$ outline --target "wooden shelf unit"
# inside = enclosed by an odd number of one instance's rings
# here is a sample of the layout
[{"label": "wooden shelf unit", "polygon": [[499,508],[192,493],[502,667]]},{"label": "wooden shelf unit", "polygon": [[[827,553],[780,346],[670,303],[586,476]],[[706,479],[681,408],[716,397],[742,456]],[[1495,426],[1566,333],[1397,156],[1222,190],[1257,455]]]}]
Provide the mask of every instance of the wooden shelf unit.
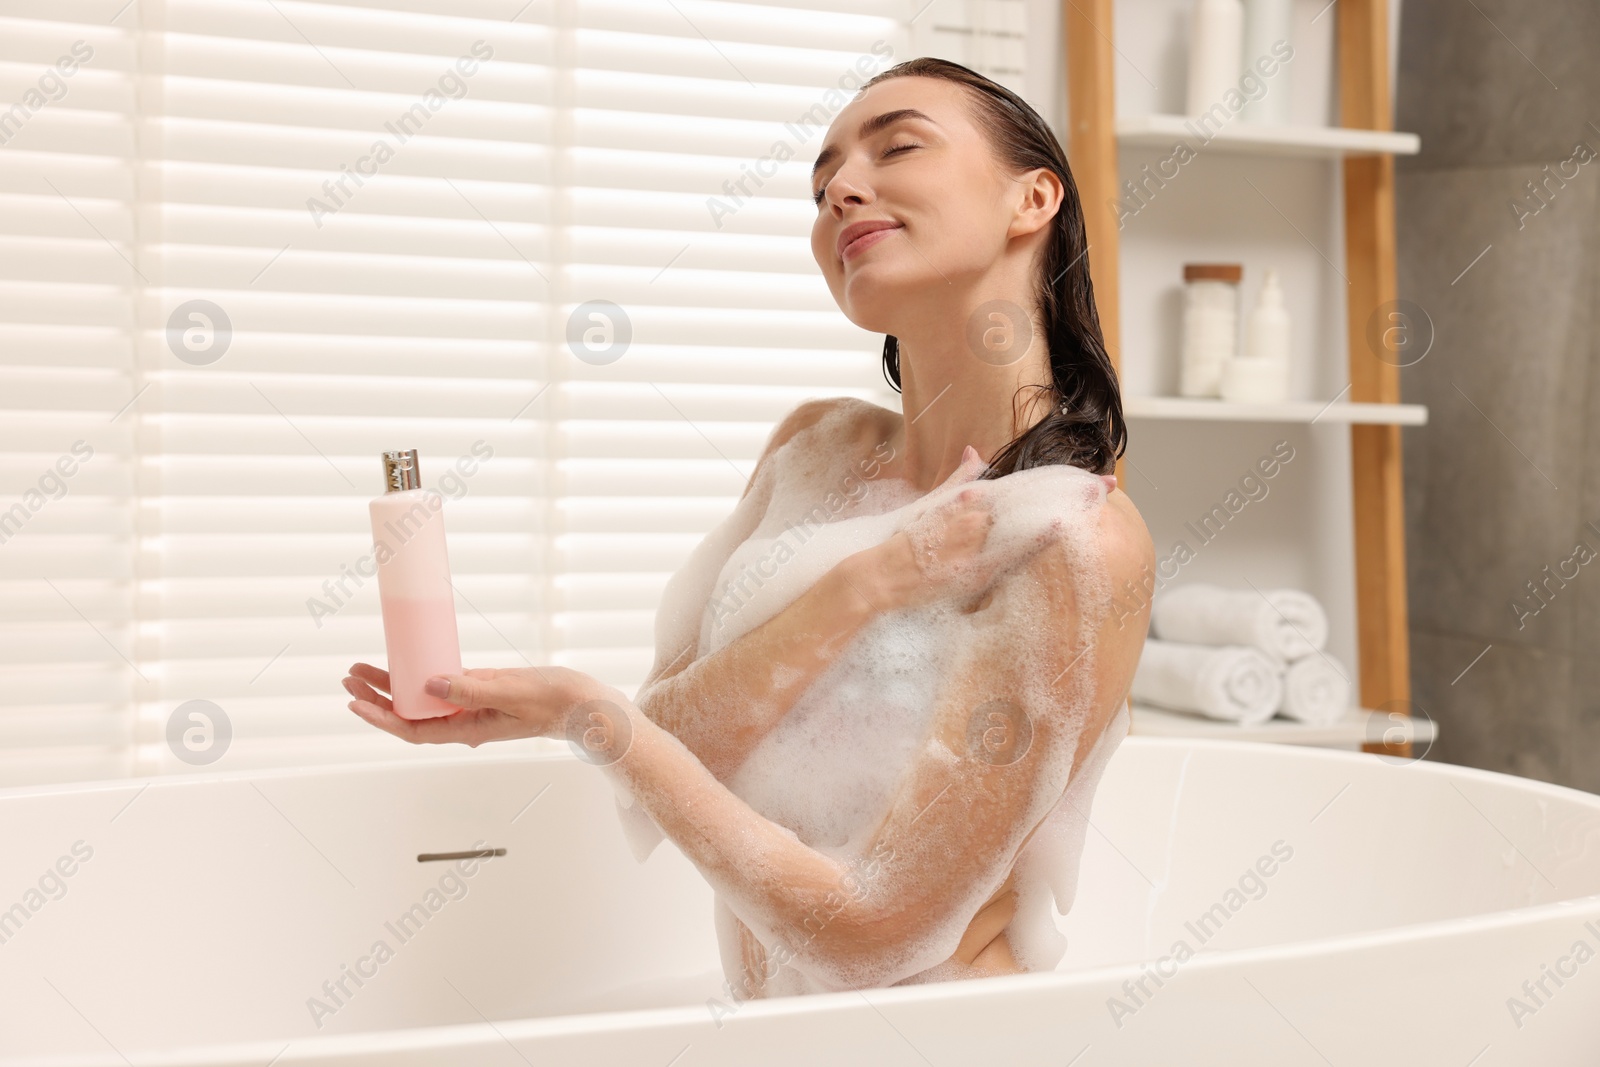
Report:
[{"label": "wooden shelf unit", "polygon": [[[1358,717],[1364,708],[1407,706],[1410,698],[1400,427],[1426,422],[1426,409],[1400,403],[1398,365],[1375,357],[1365,344],[1367,317],[1396,298],[1393,155],[1417,152],[1418,137],[1391,130],[1388,0],[1340,0],[1335,34],[1340,127],[1230,124],[1204,140],[1206,152],[1327,159],[1342,167],[1348,396],[1317,415],[1318,403],[1295,401],[1277,405],[1228,405],[1220,401],[1144,396],[1126,397],[1129,419],[1346,423],[1350,438],[1357,651],[1359,656]],[[1070,157],[1086,219],[1090,267],[1107,348],[1122,374],[1120,219],[1102,206],[1119,201],[1119,142],[1141,150],[1164,149],[1195,136],[1184,116],[1156,114],[1116,118],[1115,0],[1064,0],[1062,8]],[[1147,709],[1136,720],[1163,722],[1167,730],[1183,730],[1184,720]],[[1410,741],[1395,745],[1362,744],[1366,750],[1410,755]],[[1267,732],[1293,741],[1294,728],[1280,727]],[[1126,486],[1125,460],[1118,460],[1118,480]],[[1211,724],[1211,735],[1230,726]]]},{"label": "wooden shelf unit", "polygon": [[1427,420],[1427,406],[1412,404],[1362,404],[1342,402],[1288,401],[1269,403],[1252,403],[1199,398],[1131,396],[1123,398],[1125,417],[1132,419],[1141,418],[1202,421],[1254,421],[1265,422],[1424,425]]},{"label": "wooden shelf unit", "polygon": [[1116,119],[1114,128],[1119,145],[1167,149],[1180,140],[1194,149],[1309,158],[1340,158],[1348,156],[1386,154],[1395,155],[1417,154],[1421,140],[1416,134],[1335,127],[1235,123],[1210,132],[1199,126],[1195,119],[1178,115],[1150,114]]},{"label": "wooden shelf unit", "polygon": [[1200,738],[1308,745],[1320,747],[1357,748],[1397,730],[1409,744],[1421,744],[1425,749],[1435,738],[1434,724],[1426,718],[1405,716],[1399,724],[1383,713],[1362,708],[1352,709],[1340,720],[1324,726],[1307,724],[1277,716],[1255,726],[1209,719],[1204,716],[1133,704],[1131,731],[1144,736]]}]

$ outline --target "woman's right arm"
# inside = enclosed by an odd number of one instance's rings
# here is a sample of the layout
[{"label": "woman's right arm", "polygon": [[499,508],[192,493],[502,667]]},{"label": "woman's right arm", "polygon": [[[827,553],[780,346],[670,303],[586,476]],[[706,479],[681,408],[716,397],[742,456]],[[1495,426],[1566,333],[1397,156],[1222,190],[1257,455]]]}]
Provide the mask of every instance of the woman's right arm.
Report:
[{"label": "woman's right arm", "polygon": [[865,551],[842,561],[787,606],[757,627],[700,659],[693,658],[710,586],[689,584],[708,581],[761,522],[772,492],[774,454],[795,435],[838,412],[834,400],[802,403],[774,429],[735,512],[700,545],[688,564],[669,584],[657,625],[657,663],[634,699],[643,714],[675,736],[720,780],[731,774],[868,622],[892,604],[876,591],[874,561]]},{"label": "woman's right arm", "polygon": [[865,551],[840,562],[780,612],[734,641],[642,689],[635,703],[648,718],[678,738],[720,781],[730,776],[857,634],[879,612]]},{"label": "woman's right arm", "polygon": [[[645,716],[675,736],[721,781],[731,775],[868,623],[881,613],[920,605],[962,586],[969,592],[980,592],[1009,560],[990,556],[978,562],[993,517],[979,491],[973,490],[931,509],[927,515],[881,543],[847,557],[776,615],[718,650],[671,673],[661,671],[641,688],[634,702]],[[974,449],[940,489],[976,478],[985,464]]]}]

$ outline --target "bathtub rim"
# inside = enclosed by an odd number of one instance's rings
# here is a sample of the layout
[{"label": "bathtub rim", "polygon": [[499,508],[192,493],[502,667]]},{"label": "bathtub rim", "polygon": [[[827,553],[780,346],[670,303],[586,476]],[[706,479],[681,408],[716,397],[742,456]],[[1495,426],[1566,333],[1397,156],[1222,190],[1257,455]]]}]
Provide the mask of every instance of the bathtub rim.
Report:
[{"label": "bathtub rim", "polygon": [[[15,798],[74,793],[110,792],[135,786],[199,784],[256,778],[283,779],[306,777],[336,772],[346,774],[496,763],[505,764],[567,761],[588,764],[560,742],[552,741],[549,750],[479,755],[476,750],[426,757],[302,764],[289,766],[196,771],[0,787],[0,802]],[[1220,738],[1183,738],[1153,735],[1130,735],[1118,744],[1118,751],[1127,744],[1159,750],[1237,751],[1262,757],[1268,752],[1280,757],[1371,766],[1374,759],[1396,771],[1414,770],[1425,774],[1453,776],[1520,789],[1552,798],[1579,802],[1600,812],[1600,794],[1505,772],[1417,758],[1395,767],[1381,754],[1313,746]],[[607,773],[606,779],[620,795],[621,789]]]},{"label": "bathtub rim", "polygon": [[[137,1049],[137,1059],[168,1064],[259,1064],[266,1059],[288,1064],[303,1056],[334,1057],[442,1048],[661,1027],[681,1029],[691,1042],[707,1036],[705,1026],[715,1026],[706,1003],[353,1032],[268,1041]],[[1174,973],[1276,963],[1309,957],[1377,950],[1406,942],[1443,940],[1477,931],[1539,925],[1566,916],[1576,923],[1600,918],[1600,893],[1468,916],[1396,925],[1372,930],[1255,947],[1199,951]],[[1047,996],[1053,991],[1138,978],[1160,955],[1138,960],[1063,971],[1040,972],[746,1001],[736,1007],[740,1017],[824,1012],[863,999],[871,1006],[998,996],[1026,988]],[[156,785],[202,784],[250,779],[282,779],[358,771],[376,772],[471,764],[582,761],[568,750],[481,756],[471,752],[418,759],[379,760],[182,773],[0,788],[0,802],[24,797],[119,791]],[[1132,736],[1124,741],[1159,750],[1239,750],[1243,753],[1370,766],[1364,759],[1377,754],[1239,740]],[[1418,759],[1395,769],[1489,783],[1580,803],[1600,813],[1600,794],[1501,772]],[[114,1050],[98,1062],[72,1057],[73,1064],[121,1062]],[[46,1056],[16,1062],[42,1065],[70,1062]]]},{"label": "bathtub rim", "polygon": [[[668,1007],[596,1012],[319,1035],[288,1040],[135,1050],[138,1060],[172,1065],[211,1064],[220,1067],[258,1067],[263,1061],[291,1064],[301,1055],[333,1060],[342,1055],[370,1056],[379,1053],[455,1048],[609,1032],[663,1028],[681,1030],[690,1043],[717,1033],[707,1003]],[[1270,946],[1198,952],[1165,981],[1192,970],[1209,971],[1375,950],[1405,942],[1445,940],[1472,931],[1537,925],[1572,910],[1574,922],[1586,916],[1600,920],[1600,894],[1464,918],[1439,920]],[[910,986],[851,990],[747,1001],[736,1008],[737,1015],[750,1017],[815,1014],[852,1004],[859,998],[874,1008],[915,1002],[950,1002],[959,999],[1003,997],[1014,991],[1030,990],[1047,997],[1055,992],[1104,983],[1109,989],[1147,972],[1152,959],[1147,959],[1080,969],[944,981]],[[54,1064],[49,1058],[19,1061],[19,1067]],[[74,1067],[92,1067],[79,1057],[71,1061]],[[119,1063],[113,1055],[91,1065]]]}]

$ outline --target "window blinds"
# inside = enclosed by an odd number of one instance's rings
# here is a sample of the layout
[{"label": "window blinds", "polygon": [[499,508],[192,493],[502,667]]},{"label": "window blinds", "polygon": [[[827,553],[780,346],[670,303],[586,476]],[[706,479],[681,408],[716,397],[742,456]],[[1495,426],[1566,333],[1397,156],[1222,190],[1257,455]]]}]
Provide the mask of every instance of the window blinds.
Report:
[{"label": "window blinds", "polygon": [[827,122],[863,76],[925,51],[960,60],[1026,90],[1025,0],[976,3],[483,0],[45,0],[0,5],[0,664],[0,785],[460,752],[401,743],[352,717],[338,680],[352,661],[385,662],[366,502],[380,492],[378,452],[419,448],[424,485],[444,493],[465,665],[568,664],[633,693],[651,666],[654,609],[665,580],[738,497],[773,423],[806,397],[847,394],[898,407],[878,368],[879,341],[839,315],[809,255],[808,171]]}]

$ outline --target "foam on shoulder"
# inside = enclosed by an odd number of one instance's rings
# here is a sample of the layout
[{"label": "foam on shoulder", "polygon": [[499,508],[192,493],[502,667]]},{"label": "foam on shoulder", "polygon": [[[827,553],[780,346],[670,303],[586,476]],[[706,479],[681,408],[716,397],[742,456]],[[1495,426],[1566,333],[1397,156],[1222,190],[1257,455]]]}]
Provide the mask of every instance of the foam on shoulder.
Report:
[{"label": "foam on shoulder", "polygon": [[[669,584],[658,619],[678,648],[693,644],[695,658],[714,652],[775,615],[843,559],[905,530],[928,537],[938,526],[929,513],[962,489],[974,488],[995,516],[981,558],[1023,568],[1042,544],[1066,554],[1074,610],[1061,618],[1049,617],[1059,595],[1027,575],[1007,583],[1004,601],[991,611],[970,612],[949,601],[883,614],[864,628],[726,783],[730,791],[799,840],[838,859],[858,859],[887,815],[904,775],[921,753],[942,754],[951,776],[979,773],[971,752],[937,739],[934,718],[958,649],[984,649],[1010,664],[1011,691],[993,694],[1038,720],[1050,716],[1044,772],[1018,824],[974,829],[995,836],[994,861],[963,899],[943,901],[948,918],[916,943],[898,946],[893,981],[932,980],[952,953],[975,912],[1015,868],[1019,910],[1008,931],[1018,960],[1031,970],[1052,968],[1065,950],[1052,913],[1071,907],[1085,816],[1100,771],[1127,727],[1120,713],[1098,738],[1075,776],[1071,770],[1096,699],[1093,638],[1110,589],[1099,549],[1098,518],[1107,494],[1102,478],[1077,468],[1047,465],[918,497],[904,482],[860,479],[855,457],[824,443],[841,431],[841,411],[796,434],[750,496],[762,491],[760,519],[724,523],[713,546],[691,558],[692,573]],[[750,841],[736,882],[707,873],[718,898],[719,936],[730,935],[734,915],[775,955],[789,958],[767,982],[766,996],[847,987],[864,979],[781,950],[790,936],[764,910],[781,876]],[[904,859],[931,885],[972,838],[968,835],[904,849]],[[1066,647],[1082,650],[1068,672],[1048,669]],[[733,717],[740,709],[709,706],[702,714]],[[741,955],[723,942],[724,963],[732,968]]]}]

